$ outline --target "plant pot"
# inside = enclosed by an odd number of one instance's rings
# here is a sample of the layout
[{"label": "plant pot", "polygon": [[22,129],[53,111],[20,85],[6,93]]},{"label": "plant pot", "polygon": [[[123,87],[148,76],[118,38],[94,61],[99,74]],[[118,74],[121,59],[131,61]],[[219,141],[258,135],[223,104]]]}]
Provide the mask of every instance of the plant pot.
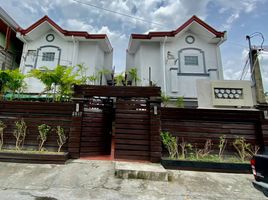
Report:
[{"label": "plant pot", "polygon": [[162,164],[164,168],[168,169],[185,170],[197,171],[214,172],[233,173],[250,173],[252,172],[250,164],[244,163],[230,163],[218,162],[202,161],[198,161],[178,160],[173,160],[162,158],[161,163]]},{"label": "plant pot", "polygon": [[27,163],[47,164],[66,164],[64,163],[68,160],[69,154],[68,152],[64,152],[58,153],[55,152],[51,153],[47,152],[43,153],[34,152],[20,151],[0,151],[0,161],[3,162],[8,162]]}]

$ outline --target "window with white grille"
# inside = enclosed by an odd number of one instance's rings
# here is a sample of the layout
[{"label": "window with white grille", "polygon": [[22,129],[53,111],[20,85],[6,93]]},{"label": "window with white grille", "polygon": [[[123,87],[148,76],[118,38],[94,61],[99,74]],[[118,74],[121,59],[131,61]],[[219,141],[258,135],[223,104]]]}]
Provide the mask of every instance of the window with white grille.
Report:
[{"label": "window with white grille", "polygon": [[185,65],[198,65],[198,56],[184,56]]},{"label": "window with white grille", "polygon": [[55,57],[55,53],[53,52],[43,52],[42,57],[42,61],[54,61]]}]

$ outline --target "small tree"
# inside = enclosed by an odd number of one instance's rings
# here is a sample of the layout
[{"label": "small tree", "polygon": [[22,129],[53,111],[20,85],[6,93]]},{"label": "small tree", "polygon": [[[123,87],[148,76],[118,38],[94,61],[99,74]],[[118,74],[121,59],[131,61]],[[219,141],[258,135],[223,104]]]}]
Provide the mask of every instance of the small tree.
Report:
[{"label": "small tree", "polygon": [[21,119],[21,120],[15,122],[15,129],[13,133],[13,134],[16,139],[16,150],[21,150],[23,148],[24,142],[26,136],[27,130],[27,126],[24,120],[25,119]]},{"label": "small tree", "polygon": [[240,158],[243,163],[247,157],[250,156],[249,152],[247,150],[252,146],[248,143],[246,143],[246,141],[244,137],[238,137],[238,139],[237,137],[233,143],[233,145],[237,151]]},{"label": "small tree", "polygon": [[130,68],[128,71],[128,73],[130,77],[131,80],[134,81],[134,85],[137,86],[137,82],[140,81],[140,77],[139,79],[138,74],[137,68]]},{"label": "small tree", "polygon": [[6,70],[1,72],[0,78],[2,78],[4,79],[0,81],[1,88],[1,92],[9,92],[12,94],[11,99],[13,99],[15,94],[16,93],[20,93],[25,89],[26,85],[24,81],[24,80],[26,76],[19,71],[19,69],[15,69],[17,70]]},{"label": "small tree", "polygon": [[38,135],[37,140],[39,140],[39,146],[38,150],[41,151],[43,148],[43,146],[47,139],[47,137],[51,129],[51,127],[49,125],[43,124],[38,126],[39,136]]},{"label": "small tree", "polygon": [[213,144],[211,140],[212,139],[207,139],[206,141],[203,149],[196,150],[196,158],[199,159],[199,157],[203,158],[207,156],[212,152],[212,148]]},{"label": "small tree", "polygon": [[59,153],[62,147],[67,141],[68,137],[65,135],[64,130],[62,127],[58,126],[57,125],[56,132],[58,136],[57,142],[59,147],[58,146],[58,151]]},{"label": "small tree", "polygon": [[182,138],[182,142],[180,143],[179,144],[179,145],[181,149],[181,158],[184,159],[186,158],[187,150],[192,150],[192,145],[191,144],[184,141],[184,138]]},{"label": "small tree", "polygon": [[220,141],[218,142],[220,142],[218,146],[219,147],[219,151],[218,155],[220,160],[222,160],[224,151],[226,147],[227,143],[227,140],[225,135],[221,136],[220,137]]},{"label": "small tree", "polygon": [[4,140],[3,135],[4,137],[4,130],[6,127],[6,126],[0,119],[0,149],[1,151],[4,142],[3,138]]}]

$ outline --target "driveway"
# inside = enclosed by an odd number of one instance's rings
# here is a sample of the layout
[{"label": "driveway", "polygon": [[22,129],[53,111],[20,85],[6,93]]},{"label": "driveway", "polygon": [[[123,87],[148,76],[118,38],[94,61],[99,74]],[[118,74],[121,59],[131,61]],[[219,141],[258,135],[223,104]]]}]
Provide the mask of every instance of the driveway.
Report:
[{"label": "driveway", "polygon": [[173,182],[160,182],[144,180],[127,180],[119,179],[114,177],[114,165],[113,161],[90,161],[74,160],[65,165],[52,165],[3,163],[0,162],[0,200],[7,200],[72,200],[81,199],[85,200],[92,199],[106,199],[117,200],[132,199],[149,200],[158,199],[185,200],[205,200],[224,199],[246,200],[251,199],[257,200],[266,199],[264,195],[253,187],[251,183],[253,179],[252,175],[236,174],[212,173],[184,171],[174,171],[176,178]]}]

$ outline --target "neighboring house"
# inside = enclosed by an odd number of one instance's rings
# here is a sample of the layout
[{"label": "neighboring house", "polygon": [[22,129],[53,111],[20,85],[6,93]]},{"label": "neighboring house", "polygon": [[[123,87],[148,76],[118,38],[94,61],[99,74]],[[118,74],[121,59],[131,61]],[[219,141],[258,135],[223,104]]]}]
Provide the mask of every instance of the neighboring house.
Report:
[{"label": "neighboring house", "polygon": [[[106,34],[90,34],[86,32],[78,31],[68,31],[63,29],[47,16],[46,15],[28,28],[26,29],[19,29],[17,35],[20,40],[24,42],[23,51],[20,67],[21,71],[26,74],[33,69],[38,69],[41,67],[45,66],[52,70],[58,65],[69,66],[75,66],[78,64],[83,64],[86,68],[86,76],[96,75],[100,70],[107,69],[112,70],[113,50],[108,38]],[[32,78],[28,78],[27,82],[28,84],[28,92],[40,92],[42,87],[41,83],[36,79]],[[102,78],[102,84],[106,85],[108,80],[106,79],[112,79],[110,74]]]},{"label": "neighboring house", "polygon": [[217,31],[213,28],[197,17],[193,16],[181,26],[177,29],[169,32],[150,32],[147,34],[132,34],[130,38],[127,53],[126,64],[127,70],[134,67],[138,69],[138,74],[141,80],[139,84],[143,86],[149,85],[153,83],[161,87],[163,93],[174,98],[180,97],[184,97],[185,102],[190,102],[190,104],[197,105],[196,100],[197,96],[196,85],[196,80],[200,79],[223,80],[223,75],[220,48],[219,46],[226,40],[226,32],[221,32]]},{"label": "neighboring house", "polygon": [[4,70],[7,69],[14,69],[19,67],[20,60],[22,52],[23,44],[17,37],[16,39],[16,31],[19,27],[17,23],[0,7],[0,69]]}]

